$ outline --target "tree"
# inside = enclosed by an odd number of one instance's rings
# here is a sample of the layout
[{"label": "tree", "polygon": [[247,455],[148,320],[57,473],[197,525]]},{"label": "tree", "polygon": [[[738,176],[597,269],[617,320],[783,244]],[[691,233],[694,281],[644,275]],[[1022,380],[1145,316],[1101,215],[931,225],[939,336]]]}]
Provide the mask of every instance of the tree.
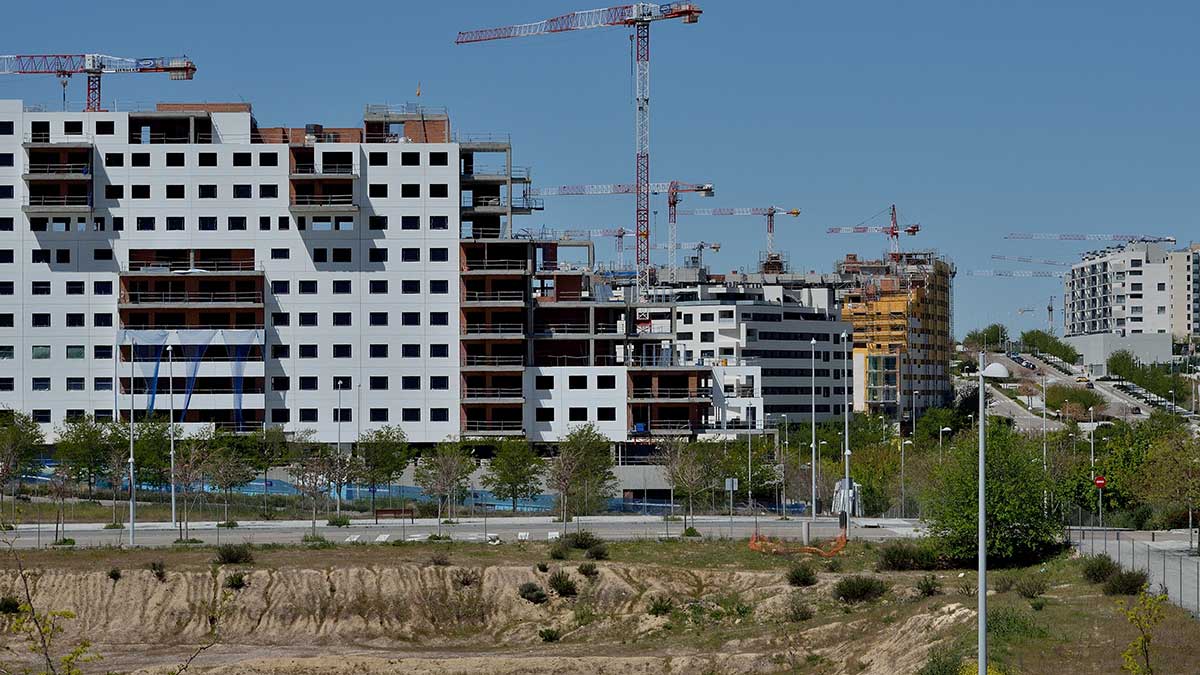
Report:
[{"label": "tree", "polygon": [[1200,442],[1185,431],[1177,431],[1156,439],[1135,476],[1140,480],[1139,489],[1148,502],[1168,507],[1185,508],[1189,514],[1189,529],[1191,511],[1200,501]]},{"label": "tree", "polygon": [[317,537],[316,521],[319,500],[328,495],[330,488],[328,473],[328,464],[333,452],[328,445],[312,441],[313,431],[307,429],[296,432],[293,437],[296,450],[289,471],[294,485],[300,493],[311,500],[312,535]]},{"label": "tree", "polygon": [[252,453],[247,451],[245,439],[227,434],[220,434],[213,450],[208,459],[205,471],[212,486],[224,493],[226,505],[226,518],[228,522],[228,507],[233,490],[250,482],[257,473],[251,457]]},{"label": "tree", "polygon": [[[135,464],[139,482],[145,482],[158,487],[170,485],[170,443],[171,429],[165,415],[160,414],[148,419],[135,422],[135,446],[134,450]],[[183,433],[180,427],[176,425],[174,434],[177,441],[182,437]]]},{"label": "tree", "polygon": [[592,505],[602,505],[615,488],[616,478],[613,471],[614,463],[610,449],[611,443],[593,424],[586,424],[569,429],[558,445],[560,454],[572,454],[577,460],[577,470],[574,481],[567,490],[574,495],[577,512],[587,512]]},{"label": "tree", "polygon": [[182,517],[179,522],[180,531],[179,538],[185,540],[190,538],[190,510],[192,501],[188,497],[201,494],[206,473],[210,468],[213,455],[228,443],[227,435],[212,424],[184,438],[177,438],[175,469],[175,480],[182,497]]},{"label": "tree", "polygon": [[361,459],[351,452],[343,452],[335,447],[333,452],[329,455],[327,463],[327,473],[335,498],[335,514],[340,518],[341,496],[345,487],[357,476],[361,473]]},{"label": "tree", "polygon": [[1154,629],[1165,617],[1162,605],[1169,599],[1166,594],[1151,594],[1144,588],[1139,592],[1135,604],[1129,605],[1124,601],[1118,601],[1117,605],[1119,610],[1133,627],[1137,629],[1138,634],[1122,654],[1123,670],[1134,675],[1153,675],[1154,671],[1151,662],[1151,646]]},{"label": "tree", "polygon": [[701,497],[712,486],[714,478],[713,465],[705,455],[708,444],[698,443],[689,443],[679,437],[663,443],[654,461],[660,465],[665,479],[672,488],[674,502],[674,493],[680,493],[687,501],[687,509],[684,520],[684,528],[688,528],[688,519],[694,517],[693,507],[694,499]]},{"label": "tree", "polygon": [[438,500],[438,534],[441,535],[442,513],[442,499],[446,499],[448,518],[453,518],[452,506],[456,498],[465,489],[466,483],[475,466],[474,459],[461,443],[447,440],[429,450],[418,460],[413,479],[428,495],[435,496]]},{"label": "tree", "polygon": [[481,480],[482,485],[497,497],[511,500],[513,513],[517,511],[518,500],[535,498],[541,492],[542,486],[541,478],[546,465],[526,441],[505,439],[499,443],[495,454]]},{"label": "tree", "polygon": [[358,440],[357,448],[360,458],[361,479],[370,489],[372,511],[375,511],[375,497],[378,486],[388,484],[401,475],[412,459],[412,453],[404,432],[399,426],[383,426],[363,434]]},{"label": "tree", "polygon": [[582,456],[571,447],[560,444],[557,453],[549,459],[546,466],[547,485],[558,494],[561,523],[560,532],[565,531],[565,525],[568,519],[568,498],[580,472],[583,462]]},{"label": "tree", "polygon": [[1008,332],[1004,325],[997,323],[993,323],[982,329],[971,330],[964,338],[963,343],[970,351],[976,352],[983,350],[1002,351],[1008,340]]},{"label": "tree", "polygon": [[[987,552],[990,559],[1000,562],[1019,562],[1035,559],[1055,545],[1060,531],[1057,514],[1047,513],[1043,506],[1043,493],[1051,487],[1039,463],[1030,460],[1040,455],[1040,445],[1007,425],[991,424],[987,430],[986,466],[988,479],[986,496]],[[956,440],[951,457],[934,469],[930,488],[924,492],[925,514],[931,536],[938,540],[946,556],[954,561],[966,561],[975,559],[977,543],[977,493],[978,485],[976,444],[971,437]]]},{"label": "tree", "polygon": [[1028,408],[1033,408],[1033,397],[1042,391],[1031,378],[1022,378],[1018,384],[1018,395],[1026,397],[1026,404]]},{"label": "tree", "polygon": [[103,473],[110,486],[112,494],[113,523],[118,524],[117,506],[118,496],[122,482],[127,476],[128,471],[129,439],[127,426],[117,421],[112,421],[104,424],[105,440]]},{"label": "tree", "polygon": [[89,499],[93,497],[94,487],[99,477],[103,474],[107,448],[107,429],[103,423],[96,421],[94,417],[87,415],[65,421],[56,431],[55,459],[62,465],[67,467],[72,480],[87,484]]},{"label": "tree", "polygon": [[[935,448],[938,444],[940,438],[943,444],[951,439],[954,434],[967,426],[967,418],[959,415],[955,409],[939,407],[928,408],[918,419],[915,429],[915,447],[923,449]],[[949,427],[951,431],[939,433],[940,429]]]},{"label": "tree", "polygon": [[1074,364],[1079,361],[1080,355],[1075,349],[1047,332],[1039,330],[1030,330],[1022,333],[1019,340],[1026,348],[1037,352],[1050,354],[1070,364]]},{"label": "tree", "polygon": [[3,487],[16,478],[28,467],[36,455],[38,449],[44,442],[44,437],[40,427],[30,416],[18,411],[0,410],[0,504],[3,503]]},{"label": "tree", "polygon": [[276,426],[264,426],[254,435],[258,451],[251,455],[252,466],[263,476],[263,507],[265,512],[267,508],[267,497],[269,493],[268,474],[270,469],[289,464],[292,459],[292,447],[283,428]]}]

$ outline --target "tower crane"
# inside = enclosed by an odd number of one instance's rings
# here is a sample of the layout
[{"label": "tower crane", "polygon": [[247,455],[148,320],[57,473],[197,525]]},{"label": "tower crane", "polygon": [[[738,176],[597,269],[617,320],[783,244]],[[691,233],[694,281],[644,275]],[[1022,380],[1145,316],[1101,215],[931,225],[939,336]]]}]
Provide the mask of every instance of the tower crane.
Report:
[{"label": "tower crane", "polygon": [[[715,194],[713,183],[688,183],[680,181],[663,182],[650,183],[650,191],[655,194],[667,193],[668,197],[669,242],[665,249],[669,251],[671,283],[675,282],[676,258],[675,253],[678,249],[677,208],[681,193],[697,193],[708,198]],[[637,186],[630,184],[592,184],[588,185],[567,185],[544,188],[530,188],[525,192],[529,196],[607,195],[618,194],[631,194],[636,192]]]},{"label": "tower crane", "polygon": [[1049,299],[1047,307],[1048,317],[1048,332],[1050,335],[1054,335],[1054,311],[1053,313],[1055,296],[1051,295]]},{"label": "tower crane", "polygon": [[634,31],[635,77],[635,201],[637,288],[640,296],[649,292],[650,198],[650,163],[649,159],[650,137],[650,64],[649,31],[651,22],[679,18],[686,24],[698,23],[702,10],[693,2],[670,2],[659,4],[639,3],[568,13],[542,21],[487,29],[459,32],[455,42],[459,44],[524,37],[570,31],[619,26],[632,27]]},{"label": "tower crane", "polygon": [[67,82],[73,74],[83,73],[87,75],[86,113],[101,111],[101,78],[102,74],[125,73],[168,73],[171,80],[192,80],[196,69],[195,64],[186,56],[138,58],[128,58],[97,54],[51,54],[47,55],[0,55],[0,74],[51,74],[59,77],[64,89],[64,99]]},{"label": "tower crane", "polygon": [[[676,244],[675,250],[691,250],[696,252],[697,265],[703,267],[703,251],[707,249],[715,253],[720,251],[722,245],[720,243],[699,241],[701,242],[685,242]],[[652,245],[652,249],[667,249],[668,245],[659,244],[657,245]],[[673,281],[675,276],[675,271],[673,268],[671,271]]]},{"label": "tower crane", "polygon": [[1033,270],[970,270],[965,272],[966,276],[981,277],[1027,278],[1057,278],[1061,279],[1065,276],[1063,272],[1055,271]]},{"label": "tower crane", "polygon": [[886,226],[866,226],[862,225],[847,227],[829,227],[826,233],[852,233],[856,234],[865,233],[882,233],[888,235],[890,242],[890,255],[893,260],[898,262],[900,258],[899,237],[901,232],[914,237],[920,230],[920,224],[912,224],[901,227],[898,222],[897,210],[894,204],[890,208],[890,224]]},{"label": "tower crane", "polygon": [[774,218],[776,214],[786,215],[797,217],[800,213],[800,209],[785,209],[774,206],[767,207],[694,209],[684,209],[680,211],[680,215],[699,216],[766,216],[767,234],[767,241],[766,259],[763,266],[763,272],[782,272],[782,257],[775,252],[774,239]]},{"label": "tower crane", "polygon": [[1080,241],[1106,241],[1161,243],[1176,244],[1176,238],[1168,236],[1125,234],[1068,233],[1011,233],[1006,235],[1004,239],[1021,240]]},{"label": "tower crane", "polygon": [[1029,257],[1027,256],[1016,256],[996,255],[994,254],[990,257],[994,260],[1010,261],[1027,263],[1069,267],[1072,263],[1062,261]]},{"label": "tower crane", "polygon": [[601,229],[568,229],[563,232],[563,236],[567,238],[579,238],[612,237],[616,238],[616,247],[617,265],[618,269],[625,270],[624,251],[624,237],[633,233],[625,228],[603,228]]}]

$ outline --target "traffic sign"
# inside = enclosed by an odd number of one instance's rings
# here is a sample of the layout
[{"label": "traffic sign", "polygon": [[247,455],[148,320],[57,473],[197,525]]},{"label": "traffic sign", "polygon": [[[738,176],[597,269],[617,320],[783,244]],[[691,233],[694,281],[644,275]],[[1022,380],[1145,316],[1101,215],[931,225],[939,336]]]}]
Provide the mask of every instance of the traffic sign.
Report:
[{"label": "traffic sign", "polygon": [[1103,476],[1096,476],[1094,479],[1094,483],[1097,488],[1103,489],[1106,485],[1106,478]]},{"label": "traffic sign", "polygon": [[725,490],[731,492],[735,492],[738,488],[738,478],[725,478]]}]

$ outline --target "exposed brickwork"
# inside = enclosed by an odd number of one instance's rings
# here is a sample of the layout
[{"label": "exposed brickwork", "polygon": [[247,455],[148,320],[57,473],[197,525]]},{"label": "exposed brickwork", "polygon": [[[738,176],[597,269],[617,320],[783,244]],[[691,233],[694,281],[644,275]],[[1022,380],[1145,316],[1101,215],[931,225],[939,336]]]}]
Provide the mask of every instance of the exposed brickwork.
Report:
[{"label": "exposed brickwork", "polygon": [[156,111],[169,112],[196,111],[203,111],[213,113],[244,112],[248,113],[252,112],[251,104],[238,102],[228,102],[226,103],[158,103],[156,107]]}]

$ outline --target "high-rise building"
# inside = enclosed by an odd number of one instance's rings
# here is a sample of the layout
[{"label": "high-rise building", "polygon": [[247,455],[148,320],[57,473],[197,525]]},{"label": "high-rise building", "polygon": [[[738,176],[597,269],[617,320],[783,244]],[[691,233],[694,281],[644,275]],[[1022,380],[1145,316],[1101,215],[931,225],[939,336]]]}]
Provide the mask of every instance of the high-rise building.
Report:
[{"label": "high-rise building", "polygon": [[1073,265],[1064,282],[1064,322],[1066,337],[1105,333],[1121,336],[1144,334],[1166,334],[1172,332],[1171,303],[1171,277],[1167,250],[1155,243],[1138,242],[1085,253],[1080,262]]}]

